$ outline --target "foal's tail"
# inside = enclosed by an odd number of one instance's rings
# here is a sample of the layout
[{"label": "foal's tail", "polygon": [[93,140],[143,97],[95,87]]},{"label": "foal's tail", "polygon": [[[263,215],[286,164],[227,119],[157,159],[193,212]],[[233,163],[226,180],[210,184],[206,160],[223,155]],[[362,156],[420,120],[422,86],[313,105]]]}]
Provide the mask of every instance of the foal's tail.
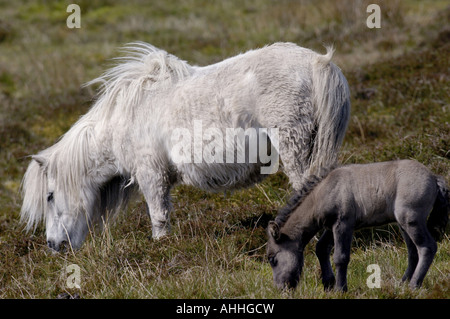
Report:
[{"label": "foal's tail", "polygon": [[427,223],[427,227],[430,233],[436,241],[439,241],[445,233],[446,227],[448,222],[450,210],[450,192],[448,187],[443,177],[441,176],[436,176],[437,183],[438,189],[438,194],[433,207],[432,211],[429,216]]},{"label": "foal's tail", "polygon": [[315,113],[314,119],[315,133],[312,139],[311,144],[309,163],[305,176],[312,174],[316,174],[322,168],[331,167],[336,163],[339,149],[342,143],[346,130],[350,113],[350,93],[347,81],[345,77],[337,66],[331,62],[334,49],[327,46],[327,55],[317,55],[313,64],[312,80],[313,88],[313,101]]}]

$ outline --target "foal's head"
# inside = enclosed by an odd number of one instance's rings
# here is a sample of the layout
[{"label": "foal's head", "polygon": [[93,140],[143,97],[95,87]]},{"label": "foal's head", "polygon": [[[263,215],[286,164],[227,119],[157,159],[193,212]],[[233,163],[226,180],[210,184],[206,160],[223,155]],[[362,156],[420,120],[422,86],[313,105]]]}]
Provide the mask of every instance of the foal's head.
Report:
[{"label": "foal's head", "polygon": [[291,288],[295,288],[298,284],[302,269],[303,263],[303,253],[298,241],[292,239],[281,231],[279,224],[273,221],[270,221],[268,227],[268,236],[269,238],[267,246],[267,253],[268,259],[273,271],[273,277],[275,285],[280,289]]}]

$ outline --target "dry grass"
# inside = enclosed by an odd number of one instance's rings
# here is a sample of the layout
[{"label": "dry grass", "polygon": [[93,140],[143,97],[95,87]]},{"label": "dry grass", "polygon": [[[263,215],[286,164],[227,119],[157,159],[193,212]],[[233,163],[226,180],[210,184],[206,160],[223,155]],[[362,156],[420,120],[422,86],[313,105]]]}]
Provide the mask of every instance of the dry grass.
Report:
[{"label": "dry grass", "polygon": [[[349,271],[349,293],[324,293],[320,280],[320,270],[311,243],[306,251],[304,272],[299,288],[294,292],[279,292],[272,285],[270,265],[265,261],[265,228],[290,193],[286,177],[280,172],[256,187],[226,195],[206,193],[190,187],[181,186],[174,189],[173,236],[157,242],[150,240],[151,226],[142,201],[137,201],[104,232],[90,237],[80,251],[54,255],[45,248],[45,233],[41,227],[33,234],[23,233],[17,217],[21,204],[18,189],[30,155],[54,143],[89,107],[94,91],[80,88],[81,84],[99,75],[108,65],[108,59],[118,54],[116,48],[127,42],[138,40],[150,42],[194,64],[205,65],[245,50],[277,41],[290,41],[321,51],[324,43],[334,43],[337,49],[335,59],[347,77],[352,91],[352,116],[341,154],[341,162],[358,163],[414,157],[450,181],[449,68],[449,31],[446,27],[450,12],[445,1],[379,1],[382,12],[382,29],[371,30],[365,26],[367,1],[255,1],[240,1],[215,2],[196,0],[145,2],[144,1],[77,1],[82,9],[82,29],[70,30],[65,25],[67,3],[63,1],[15,1],[2,8],[0,15],[0,298],[56,298],[60,293],[78,294],[83,298],[449,298],[450,238],[444,239],[422,289],[412,291],[398,281],[407,264],[405,247],[396,228],[392,226],[356,233]],[[367,265],[374,263],[381,267],[381,289],[366,288]],[[66,267],[75,263],[81,268],[81,289],[68,289]]]}]

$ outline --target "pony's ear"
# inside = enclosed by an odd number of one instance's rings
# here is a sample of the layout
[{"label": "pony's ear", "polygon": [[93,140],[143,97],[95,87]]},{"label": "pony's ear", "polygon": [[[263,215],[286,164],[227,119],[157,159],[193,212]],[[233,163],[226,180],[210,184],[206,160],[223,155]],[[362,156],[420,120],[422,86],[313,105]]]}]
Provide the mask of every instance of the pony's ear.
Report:
[{"label": "pony's ear", "polygon": [[280,228],[278,224],[274,221],[270,221],[268,225],[268,232],[271,237],[276,241],[278,241],[280,238]]},{"label": "pony's ear", "polygon": [[41,155],[33,155],[32,158],[35,161],[39,164],[41,168],[45,170],[47,168],[48,164],[48,159],[45,157]]}]

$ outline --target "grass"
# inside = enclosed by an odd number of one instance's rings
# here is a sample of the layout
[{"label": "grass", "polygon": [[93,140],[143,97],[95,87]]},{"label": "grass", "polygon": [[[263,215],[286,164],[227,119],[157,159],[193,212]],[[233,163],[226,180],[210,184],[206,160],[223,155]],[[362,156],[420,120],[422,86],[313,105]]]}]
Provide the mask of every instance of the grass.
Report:
[{"label": "grass", "polygon": [[[205,65],[235,54],[276,41],[290,41],[323,52],[323,43],[334,43],[337,49],[335,59],[348,79],[352,95],[352,114],[340,157],[342,163],[363,163],[404,158],[417,159],[450,181],[449,44],[448,20],[450,9],[445,1],[379,1],[382,12],[382,29],[369,29],[365,26],[367,1],[323,1],[318,4],[311,1],[234,1],[218,2],[187,0],[177,2],[155,1],[150,5],[140,1],[78,1],[82,11],[82,29],[68,29],[65,25],[67,1],[15,1],[2,6],[0,20],[0,298],[55,298],[62,293],[77,294],[85,298],[449,298],[450,240],[448,236],[438,245],[438,253],[421,289],[411,290],[399,282],[407,263],[406,248],[395,225],[356,232],[349,268],[349,293],[323,292],[320,280],[320,269],[314,254],[314,240],[306,249],[304,271],[297,291],[279,292],[272,284],[272,272],[265,258],[265,227],[289,197],[290,189],[286,177],[279,172],[255,187],[226,194],[211,194],[186,186],[178,186],[172,190],[174,209],[172,216],[173,235],[158,242],[151,240],[151,226],[141,197],[101,233],[89,237],[81,250],[64,254],[52,254],[45,246],[45,231],[40,226],[34,234],[25,234],[18,220],[21,203],[18,189],[29,160],[27,156],[53,144],[89,108],[94,92],[92,88],[80,88],[81,84],[99,75],[109,64],[108,59],[117,55],[116,48],[127,42],[138,40],[150,42],[194,64]],[[77,263],[81,272],[81,289],[68,288],[66,266]],[[369,289],[366,284],[369,264],[379,264],[381,271],[381,288]]]}]

